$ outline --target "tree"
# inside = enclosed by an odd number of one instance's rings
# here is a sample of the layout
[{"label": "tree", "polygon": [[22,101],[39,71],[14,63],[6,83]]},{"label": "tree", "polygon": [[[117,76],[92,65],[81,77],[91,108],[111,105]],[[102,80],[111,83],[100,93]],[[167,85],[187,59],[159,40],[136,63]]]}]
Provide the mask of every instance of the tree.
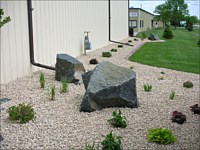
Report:
[{"label": "tree", "polygon": [[162,4],[157,6],[156,7],[154,11],[154,13],[160,14],[156,16],[155,19],[158,21],[162,21],[163,23],[163,28],[165,26],[170,19],[171,12],[170,11],[170,10],[166,4],[167,3]]},{"label": "tree", "polygon": [[8,16],[9,17],[5,17],[3,18],[4,13],[3,9],[0,8],[0,28],[5,24],[9,22],[10,21],[11,21],[10,17]]},{"label": "tree", "polygon": [[193,25],[192,18],[189,16],[187,16],[186,19],[186,24],[185,28],[189,31],[193,31]]},{"label": "tree", "polygon": [[163,4],[159,5],[156,7],[154,12],[159,14],[161,15],[156,18],[166,24],[167,21],[170,21],[172,25],[176,26],[175,27],[179,25],[181,20],[184,20],[185,16],[187,16],[189,11],[188,12],[188,8],[187,4],[184,3],[184,0],[168,0]]},{"label": "tree", "polygon": [[197,16],[189,16],[185,17],[188,18],[189,17],[191,22],[194,24],[198,23],[198,19]]},{"label": "tree", "polygon": [[183,20],[186,15],[187,17],[188,13],[189,13],[187,4],[185,4],[184,0],[167,0],[166,5],[167,3],[167,5],[171,10],[171,15],[170,19],[171,18],[170,20],[171,24],[175,26],[176,29],[176,26],[179,26],[181,20]]}]

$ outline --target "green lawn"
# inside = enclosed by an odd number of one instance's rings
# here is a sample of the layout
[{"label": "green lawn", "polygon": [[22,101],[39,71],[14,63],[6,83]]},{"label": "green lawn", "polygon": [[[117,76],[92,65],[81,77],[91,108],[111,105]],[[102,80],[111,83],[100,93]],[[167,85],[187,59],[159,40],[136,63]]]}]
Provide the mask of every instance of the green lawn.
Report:
[{"label": "green lawn", "polygon": [[[129,60],[143,64],[159,67],[182,71],[187,72],[198,73],[199,75],[200,71],[200,47],[196,46],[199,39],[199,35],[200,31],[199,29],[194,29],[194,31],[190,32],[187,31],[183,28],[172,29],[172,31],[174,35],[174,38],[170,40],[166,40],[166,42],[160,43],[146,43],[129,58]],[[149,34],[151,32],[156,33],[162,40],[163,29],[155,29],[151,31],[148,31]]]}]

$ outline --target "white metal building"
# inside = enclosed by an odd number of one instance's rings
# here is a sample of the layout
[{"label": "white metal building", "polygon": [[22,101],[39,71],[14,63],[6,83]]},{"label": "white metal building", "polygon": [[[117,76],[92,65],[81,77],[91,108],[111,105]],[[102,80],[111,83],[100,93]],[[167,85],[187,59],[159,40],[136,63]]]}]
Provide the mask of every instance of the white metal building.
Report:
[{"label": "white metal building", "polygon": [[[93,1],[89,0],[81,1],[40,1],[32,0],[32,9],[33,41],[35,62],[51,66],[55,66],[57,53],[65,53],[75,57],[80,56],[83,52],[84,31],[88,31],[92,32],[89,34],[92,45],[92,49],[98,49],[110,43],[109,38],[109,30],[111,40],[119,41],[128,37],[128,0],[115,1],[109,0]],[[11,20],[12,21],[0,28],[1,44],[0,42],[1,48],[0,50],[1,54],[1,84],[6,83],[20,77],[30,74],[40,68],[33,66],[30,62],[30,38],[28,12],[28,0],[8,0],[0,0],[0,6],[4,11],[4,16],[10,16]],[[109,25],[109,3],[110,5],[110,28]]]}]

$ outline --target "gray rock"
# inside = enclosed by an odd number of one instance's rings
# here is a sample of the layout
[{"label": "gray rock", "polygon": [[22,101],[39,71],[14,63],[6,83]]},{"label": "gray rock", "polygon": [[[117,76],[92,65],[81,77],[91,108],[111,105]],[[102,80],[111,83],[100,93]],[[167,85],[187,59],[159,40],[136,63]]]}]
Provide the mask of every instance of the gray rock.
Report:
[{"label": "gray rock", "polygon": [[136,73],[129,69],[123,67],[117,66],[109,62],[102,62],[102,63],[98,65],[95,69],[82,75],[83,82],[85,86],[86,90],[85,94],[82,101],[80,111],[89,112],[95,111],[96,110],[100,110],[104,108],[113,107],[127,107],[132,108],[137,107],[137,103],[136,82]]},{"label": "gray rock", "polygon": [[81,82],[82,80],[81,75],[86,72],[85,71],[83,64],[79,61],[73,57],[69,55],[65,54],[57,54],[56,63],[56,70],[55,79],[58,81],[67,80],[68,82],[75,83]]},{"label": "gray rock", "polygon": [[160,38],[158,37],[159,36],[153,33],[152,32],[148,38],[150,40],[160,40]]}]

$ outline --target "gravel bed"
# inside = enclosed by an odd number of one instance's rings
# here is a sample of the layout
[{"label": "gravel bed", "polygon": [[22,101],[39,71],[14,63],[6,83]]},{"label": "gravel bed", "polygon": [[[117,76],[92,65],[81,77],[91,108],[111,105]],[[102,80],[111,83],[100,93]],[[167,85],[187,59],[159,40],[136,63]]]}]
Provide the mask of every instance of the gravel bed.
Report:
[{"label": "gravel bed", "polygon": [[[122,48],[117,47],[118,44],[112,44],[88,53],[77,58],[84,64],[86,71],[92,70],[97,65],[90,65],[88,60],[95,58],[100,62],[105,61],[109,61],[117,65],[129,68],[133,66],[133,70],[136,72],[137,80],[137,92],[139,107],[134,109],[126,108],[121,108],[122,114],[126,116],[128,123],[128,127],[123,129],[111,127],[106,120],[110,119],[113,111],[117,110],[117,108],[110,108],[90,113],[84,113],[79,111],[81,102],[85,91],[83,84],[76,85],[70,83],[68,92],[64,94],[59,94],[60,82],[55,81],[55,71],[43,70],[46,78],[46,85],[44,89],[39,88],[39,71],[32,74],[8,83],[1,86],[1,98],[5,97],[12,100],[1,104],[2,109],[1,112],[1,134],[4,139],[0,144],[1,149],[73,149],[77,150],[84,149],[86,143],[90,144],[94,142],[97,144],[101,142],[103,138],[102,135],[106,135],[112,130],[114,135],[123,136],[123,150],[140,150],[144,149],[155,150],[200,150],[200,115],[194,114],[190,111],[190,106],[199,103],[199,74],[188,73],[162,68],[153,67],[129,61],[124,58],[144,41],[133,41],[134,47],[126,46]],[[36,113],[36,119],[25,124],[11,123],[8,119],[7,109],[11,106],[23,103],[31,103]],[[155,127],[161,127],[170,129],[176,135],[177,140],[174,144],[166,145],[161,145],[147,142],[147,129]],[[180,111],[187,116],[187,121],[182,125],[171,122],[171,115],[174,110]],[[50,101],[48,95],[48,87],[54,83],[57,89],[55,101]],[[103,51],[109,51],[113,48],[117,48],[118,52],[112,52],[113,56],[109,58],[100,57]],[[183,88],[183,82],[188,80],[193,81],[194,87],[190,89]],[[142,85],[147,83],[152,84],[153,88],[151,92],[145,92]],[[177,95],[174,100],[169,100],[169,95],[173,89]],[[124,40],[126,42],[134,38],[129,38]],[[159,80],[160,77],[164,77],[164,80]],[[161,70],[166,74],[160,74]]]}]

